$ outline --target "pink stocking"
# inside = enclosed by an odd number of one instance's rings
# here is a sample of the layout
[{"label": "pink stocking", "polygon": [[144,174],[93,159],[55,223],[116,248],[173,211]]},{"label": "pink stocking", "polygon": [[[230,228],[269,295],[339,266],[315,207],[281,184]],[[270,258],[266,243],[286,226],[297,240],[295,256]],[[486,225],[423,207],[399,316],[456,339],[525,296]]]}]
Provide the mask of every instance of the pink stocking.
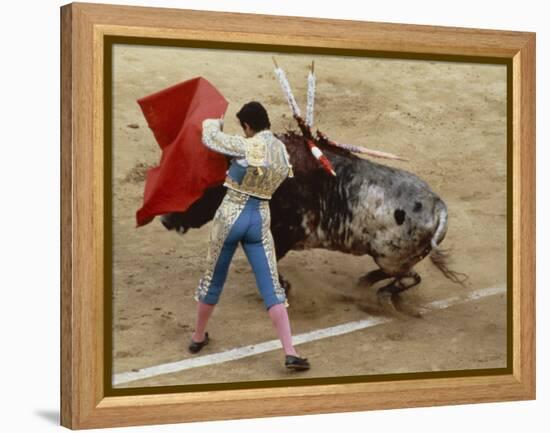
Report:
[{"label": "pink stocking", "polygon": [[290,324],[286,307],[282,304],[276,304],[269,308],[268,312],[271,319],[276,330],[283,347],[283,349],[286,355],[291,355],[298,356],[298,355],[292,344],[292,338],[291,333]]},{"label": "pink stocking", "polygon": [[216,305],[207,304],[200,301],[198,303],[195,331],[192,336],[192,340],[196,342],[200,342],[204,341],[205,337],[205,330],[209,319],[215,306]]}]

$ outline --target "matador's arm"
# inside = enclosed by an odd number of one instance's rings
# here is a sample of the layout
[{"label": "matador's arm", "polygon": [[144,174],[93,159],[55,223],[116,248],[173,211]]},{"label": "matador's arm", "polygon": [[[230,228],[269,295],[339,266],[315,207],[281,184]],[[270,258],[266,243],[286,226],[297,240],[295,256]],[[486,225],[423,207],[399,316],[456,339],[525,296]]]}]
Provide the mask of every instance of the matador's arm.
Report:
[{"label": "matador's arm", "polygon": [[222,119],[205,119],[202,124],[202,140],[205,145],[212,150],[229,156],[242,158],[246,156],[247,142],[245,137],[227,134],[221,131]]}]

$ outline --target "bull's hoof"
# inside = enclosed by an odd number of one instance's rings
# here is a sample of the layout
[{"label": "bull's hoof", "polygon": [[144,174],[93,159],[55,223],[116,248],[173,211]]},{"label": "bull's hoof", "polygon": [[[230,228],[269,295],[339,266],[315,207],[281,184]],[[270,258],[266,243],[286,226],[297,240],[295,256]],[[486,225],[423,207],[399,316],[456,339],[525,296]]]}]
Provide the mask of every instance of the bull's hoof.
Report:
[{"label": "bull's hoof", "polygon": [[373,283],[369,278],[367,273],[366,275],[361,276],[357,281],[356,285],[359,287],[369,288]]},{"label": "bull's hoof", "polygon": [[403,301],[402,297],[399,295],[391,295],[392,302],[397,311],[410,317],[419,318],[423,318],[423,314],[412,306]]},{"label": "bull's hoof", "polygon": [[378,302],[379,304],[386,314],[391,315],[398,318],[407,319],[412,317],[417,318],[423,318],[422,314],[411,307],[402,302],[402,297],[398,294],[393,294],[388,291],[378,291]]},{"label": "bull's hoof", "polygon": [[382,291],[378,293],[378,303],[384,313],[393,316],[398,316],[402,313],[397,309],[393,300],[393,295],[388,292]]},{"label": "bull's hoof", "polygon": [[365,274],[360,277],[357,282],[357,287],[369,288],[378,282],[388,278],[390,278],[390,276],[380,269],[376,269]]}]

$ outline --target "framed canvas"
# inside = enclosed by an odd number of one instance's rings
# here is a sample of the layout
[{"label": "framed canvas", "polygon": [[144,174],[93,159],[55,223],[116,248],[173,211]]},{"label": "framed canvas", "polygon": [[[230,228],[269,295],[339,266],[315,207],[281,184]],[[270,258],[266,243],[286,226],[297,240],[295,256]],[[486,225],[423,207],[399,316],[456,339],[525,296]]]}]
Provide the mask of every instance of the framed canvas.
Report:
[{"label": "framed canvas", "polygon": [[[61,7],[61,425],[74,429],[535,399],[535,37],[533,33],[202,11],[74,3]],[[272,129],[291,150],[291,138],[300,137],[309,158],[307,164],[289,151],[295,177],[271,201],[271,223],[281,280],[288,296],[294,343],[311,360],[311,370],[287,373],[282,363],[281,348],[263,308],[247,258],[238,250],[219,304],[209,325],[213,340],[199,355],[187,352],[195,321],[194,292],[204,265],[212,216],[222,197],[195,211],[201,223],[181,223],[177,207],[150,209],[147,189],[166,161],[175,158],[157,127],[171,128],[184,104],[195,103],[185,95],[166,104],[159,118],[147,111],[150,100],[190,84],[212,85],[228,103],[224,123],[227,133],[242,134],[234,114],[245,101],[261,100],[268,109]],[[376,280],[390,255],[412,244],[427,202],[440,211],[434,227],[447,223],[432,246],[450,247],[452,256],[419,254],[412,284],[406,287],[398,277],[386,287]],[[309,138],[311,118],[304,130],[295,110],[314,90],[316,135]],[[196,171],[197,160],[187,157],[178,173]],[[204,190],[188,204],[195,207],[212,190]],[[369,236],[383,240],[390,250],[379,250]],[[387,213],[391,226],[379,223]],[[222,192],[222,178],[213,186]],[[318,207],[306,208],[313,198]]]}]

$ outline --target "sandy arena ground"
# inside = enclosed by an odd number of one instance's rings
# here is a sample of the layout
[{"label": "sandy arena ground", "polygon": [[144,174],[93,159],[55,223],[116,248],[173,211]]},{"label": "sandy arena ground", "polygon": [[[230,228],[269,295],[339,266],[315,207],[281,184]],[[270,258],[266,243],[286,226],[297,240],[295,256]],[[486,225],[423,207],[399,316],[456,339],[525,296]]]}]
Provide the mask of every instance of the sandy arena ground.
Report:
[{"label": "sandy arena ground", "polygon": [[[449,230],[442,246],[453,249],[452,267],[471,276],[466,289],[450,282],[427,259],[415,267],[424,281],[401,297],[405,308],[414,313],[434,301],[465,297],[476,290],[506,286],[506,70],[504,66],[440,62],[277,54],[278,63],[285,69],[299,104],[305,110],[307,70],[314,59],[317,82],[315,124],[333,139],[387,151],[409,158],[410,162],[385,162],[418,174],[445,200],[449,210]],[[142,204],[145,168],[159,164],[160,151],[135,100],[139,98],[200,74],[214,84],[230,102],[224,128],[227,133],[242,133],[234,115],[245,102],[258,99],[268,109],[274,133],[296,125],[273,73],[272,53],[117,45],[114,49],[113,118],[113,316],[114,374],[118,374],[198,356],[187,353],[187,347],[194,325],[196,302],[192,299],[206,252],[209,224],[182,236],[166,231],[158,219],[143,228],[135,229],[135,212]],[[282,349],[234,361],[122,383],[116,387],[154,386],[412,372],[494,368],[506,367],[506,295],[502,293],[424,314],[421,319],[410,315],[394,316],[389,323],[296,346],[299,352],[311,361],[312,369],[298,375],[285,372]],[[279,264],[279,271],[293,284],[289,312],[294,335],[389,313],[379,307],[373,288],[370,292],[356,285],[358,277],[377,267],[371,259],[322,250],[291,252]],[[234,258],[221,301],[208,326],[212,341],[199,356],[212,354],[277,338],[263,306],[247,261],[240,248]]]}]

